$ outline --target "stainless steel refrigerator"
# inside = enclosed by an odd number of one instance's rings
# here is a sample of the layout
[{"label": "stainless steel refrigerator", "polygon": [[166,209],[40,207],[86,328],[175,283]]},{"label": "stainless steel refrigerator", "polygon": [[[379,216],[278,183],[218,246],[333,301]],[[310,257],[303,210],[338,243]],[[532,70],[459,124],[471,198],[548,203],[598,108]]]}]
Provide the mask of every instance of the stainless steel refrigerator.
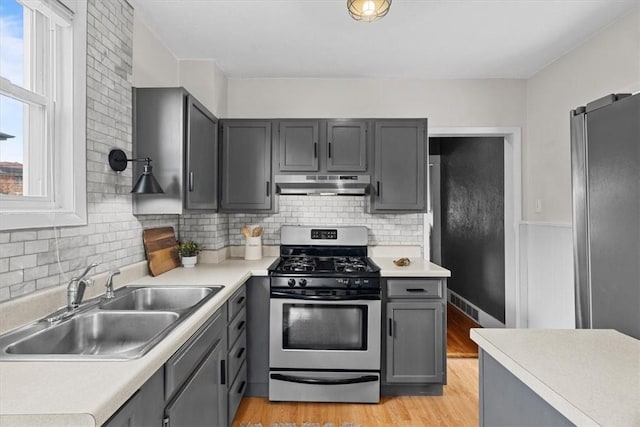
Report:
[{"label": "stainless steel refrigerator", "polygon": [[571,111],[571,142],[573,217],[576,328],[615,329],[640,340],[640,95],[619,94],[607,96]]}]

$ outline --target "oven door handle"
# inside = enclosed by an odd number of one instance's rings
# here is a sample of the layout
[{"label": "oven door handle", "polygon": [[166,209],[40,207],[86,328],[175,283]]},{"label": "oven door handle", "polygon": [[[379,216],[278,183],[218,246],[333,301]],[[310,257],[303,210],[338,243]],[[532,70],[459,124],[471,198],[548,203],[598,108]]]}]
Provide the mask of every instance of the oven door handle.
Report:
[{"label": "oven door handle", "polygon": [[379,380],[379,377],[375,375],[367,375],[355,378],[337,379],[315,378],[298,377],[294,376],[279,374],[270,374],[271,379],[289,382],[314,385],[337,385],[354,384],[370,382],[375,382]]},{"label": "oven door handle", "polygon": [[285,292],[271,291],[271,297],[286,298],[304,300],[312,300],[319,301],[317,300],[334,301],[341,301],[364,300],[381,300],[380,295],[361,295],[341,296],[307,295],[302,295],[290,294]]}]

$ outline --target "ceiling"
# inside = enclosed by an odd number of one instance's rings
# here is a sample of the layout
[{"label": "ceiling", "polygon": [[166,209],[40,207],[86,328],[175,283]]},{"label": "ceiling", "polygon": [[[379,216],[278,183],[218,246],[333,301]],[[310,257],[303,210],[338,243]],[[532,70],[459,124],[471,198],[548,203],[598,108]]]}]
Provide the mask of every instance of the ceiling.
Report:
[{"label": "ceiling", "polygon": [[601,29],[640,4],[640,0],[399,0],[393,1],[389,14],[381,20],[373,23],[355,22],[347,13],[346,0],[133,0],[137,14],[178,59],[214,60],[228,77],[239,78],[259,77],[372,78],[527,78],[587,40]]}]

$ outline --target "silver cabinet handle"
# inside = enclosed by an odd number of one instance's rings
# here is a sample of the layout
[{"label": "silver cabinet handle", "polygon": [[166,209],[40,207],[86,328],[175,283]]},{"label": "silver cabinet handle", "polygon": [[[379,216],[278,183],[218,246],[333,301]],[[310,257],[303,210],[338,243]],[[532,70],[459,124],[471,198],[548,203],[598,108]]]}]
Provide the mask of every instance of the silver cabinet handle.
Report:
[{"label": "silver cabinet handle", "polygon": [[195,172],[191,171],[189,173],[189,191],[192,192],[193,192],[194,182],[194,173]]}]

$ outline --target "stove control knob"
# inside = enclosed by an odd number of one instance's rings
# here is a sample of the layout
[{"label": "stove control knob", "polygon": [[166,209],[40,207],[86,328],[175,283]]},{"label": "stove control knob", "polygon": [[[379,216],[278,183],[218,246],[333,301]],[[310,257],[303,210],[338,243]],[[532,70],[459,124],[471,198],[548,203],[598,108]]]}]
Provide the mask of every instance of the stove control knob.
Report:
[{"label": "stove control knob", "polygon": [[299,284],[301,287],[305,287],[307,284],[307,280],[305,279],[301,279],[299,280]]},{"label": "stove control knob", "polygon": [[349,279],[345,279],[345,283],[347,288],[350,288],[352,285],[352,281]]},{"label": "stove control knob", "polygon": [[295,279],[292,278],[288,280],[288,284],[290,287],[294,287],[296,282]]}]

